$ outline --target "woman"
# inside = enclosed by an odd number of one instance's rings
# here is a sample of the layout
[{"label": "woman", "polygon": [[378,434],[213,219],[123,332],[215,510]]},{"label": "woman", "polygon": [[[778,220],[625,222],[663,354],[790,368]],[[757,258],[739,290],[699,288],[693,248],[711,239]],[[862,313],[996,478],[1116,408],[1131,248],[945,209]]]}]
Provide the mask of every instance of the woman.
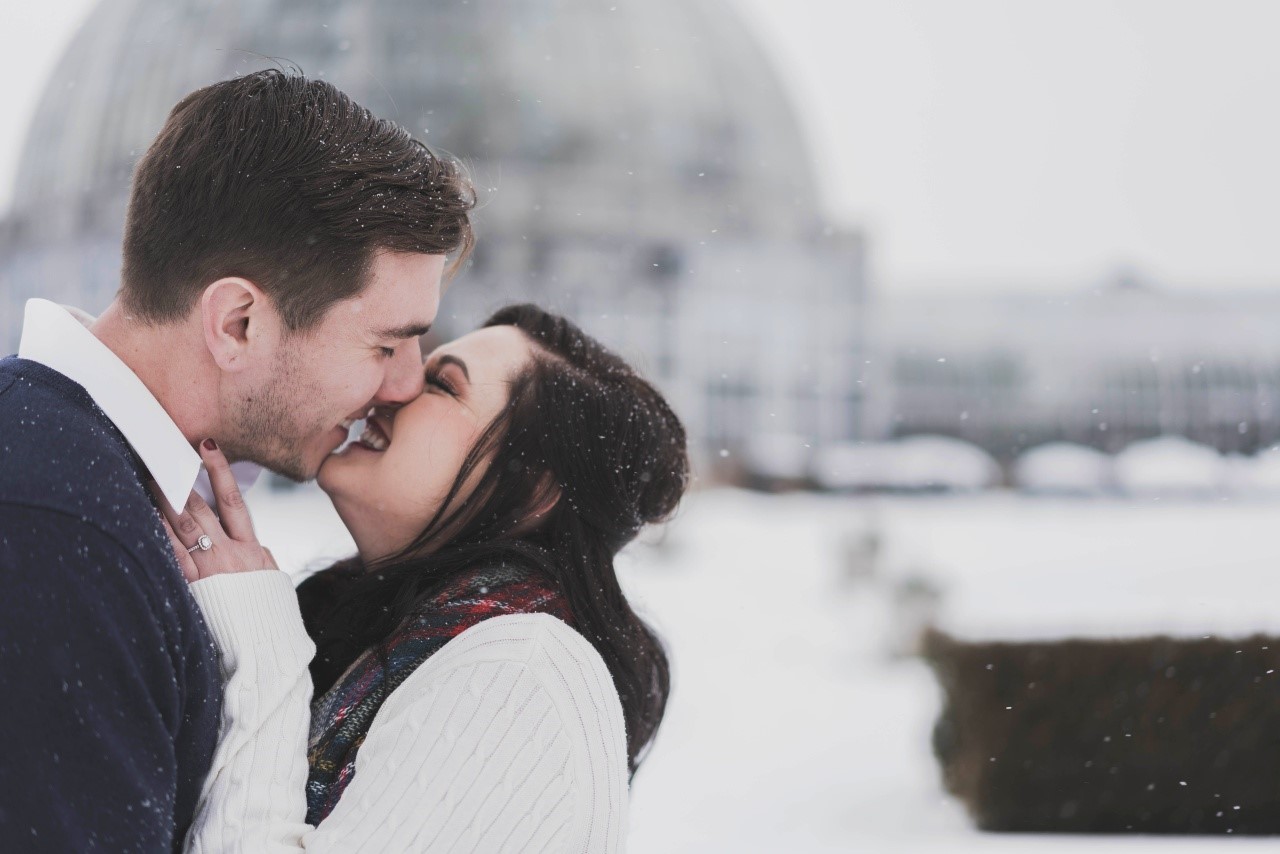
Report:
[{"label": "woman", "polygon": [[210,442],[200,448],[219,502],[220,519],[195,495],[181,514],[165,508],[177,553],[219,648],[226,686],[221,742],[226,769],[208,781],[187,843],[189,851],[618,851],[623,844],[628,780],[661,721],[669,688],[667,660],[658,639],[631,610],[614,575],[613,557],[646,525],[669,517],[686,487],[688,471],[683,427],[656,390],[573,324],[530,305],[496,313],[483,328],[436,350],[426,359],[426,391],[397,411],[374,411],[360,440],[325,462],[318,479],[354,538],[359,555],[307,579],[296,593],[255,537],[225,460]]}]

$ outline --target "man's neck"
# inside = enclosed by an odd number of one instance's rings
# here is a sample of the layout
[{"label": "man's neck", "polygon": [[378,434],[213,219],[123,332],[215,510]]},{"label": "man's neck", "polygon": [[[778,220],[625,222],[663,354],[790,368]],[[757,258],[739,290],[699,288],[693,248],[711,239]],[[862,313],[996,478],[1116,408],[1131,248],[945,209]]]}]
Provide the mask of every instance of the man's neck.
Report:
[{"label": "man's neck", "polygon": [[90,331],[132,370],[157,400],[187,439],[194,443],[202,437],[214,434],[216,425],[210,415],[216,415],[216,405],[211,405],[210,395],[201,391],[208,366],[201,364],[200,349],[192,345],[201,340],[198,328],[189,328],[186,320],[168,324],[152,324],[128,313],[117,299],[90,325]]}]

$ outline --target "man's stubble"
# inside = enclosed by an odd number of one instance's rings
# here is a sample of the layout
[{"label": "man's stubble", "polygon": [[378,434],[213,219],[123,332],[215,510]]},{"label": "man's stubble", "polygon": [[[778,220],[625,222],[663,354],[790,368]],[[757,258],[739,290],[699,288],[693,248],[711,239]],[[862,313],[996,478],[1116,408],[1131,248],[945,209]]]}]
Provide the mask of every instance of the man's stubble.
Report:
[{"label": "man's stubble", "polygon": [[234,438],[223,445],[231,458],[249,460],[299,483],[316,477],[316,466],[309,465],[303,451],[317,434],[337,425],[308,423],[307,413],[312,412],[315,402],[323,399],[322,390],[304,376],[296,348],[285,347],[277,368],[259,388],[243,400],[229,431]]}]

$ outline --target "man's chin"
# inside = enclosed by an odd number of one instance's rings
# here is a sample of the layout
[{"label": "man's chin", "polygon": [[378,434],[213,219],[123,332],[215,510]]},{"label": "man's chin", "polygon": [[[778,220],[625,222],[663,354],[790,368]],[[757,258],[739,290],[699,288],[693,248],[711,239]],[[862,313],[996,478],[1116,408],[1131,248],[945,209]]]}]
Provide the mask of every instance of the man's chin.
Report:
[{"label": "man's chin", "polygon": [[273,470],[277,474],[292,482],[299,484],[304,484],[314,481],[318,475],[318,470],[306,471],[287,469],[285,470]]},{"label": "man's chin", "polygon": [[316,479],[323,460],[310,460],[300,454],[277,454],[272,459],[259,461],[260,465],[278,475],[296,483],[306,483]]},{"label": "man's chin", "polygon": [[297,457],[288,469],[280,472],[281,475],[297,483],[308,483],[319,479],[321,471],[330,460],[334,458],[335,453],[345,444],[345,436],[344,441],[333,445],[328,445],[315,453],[314,458]]},{"label": "man's chin", "polygon": [[331,436],[325,436],[323,443],[319,441],[320,437],[313,437],[310,443],[300,439],[293,442],[277,435],[268,447],[248,447],[235,442],[236,458],[253,462],[267,470],[296,483],[306,483],[315,480],[324,462],[341,443],[333,441]]}]

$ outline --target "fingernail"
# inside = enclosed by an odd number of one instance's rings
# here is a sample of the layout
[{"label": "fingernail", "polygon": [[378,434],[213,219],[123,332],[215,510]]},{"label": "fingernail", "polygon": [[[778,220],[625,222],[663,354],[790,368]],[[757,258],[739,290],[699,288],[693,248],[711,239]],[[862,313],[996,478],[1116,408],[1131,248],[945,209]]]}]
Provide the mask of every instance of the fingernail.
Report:
[{"label": "fingernail", "polygon": [[218,448],[217,444],[212,438],[208,438],[202,443],[204,448],[211,451],[216,451]]}]

